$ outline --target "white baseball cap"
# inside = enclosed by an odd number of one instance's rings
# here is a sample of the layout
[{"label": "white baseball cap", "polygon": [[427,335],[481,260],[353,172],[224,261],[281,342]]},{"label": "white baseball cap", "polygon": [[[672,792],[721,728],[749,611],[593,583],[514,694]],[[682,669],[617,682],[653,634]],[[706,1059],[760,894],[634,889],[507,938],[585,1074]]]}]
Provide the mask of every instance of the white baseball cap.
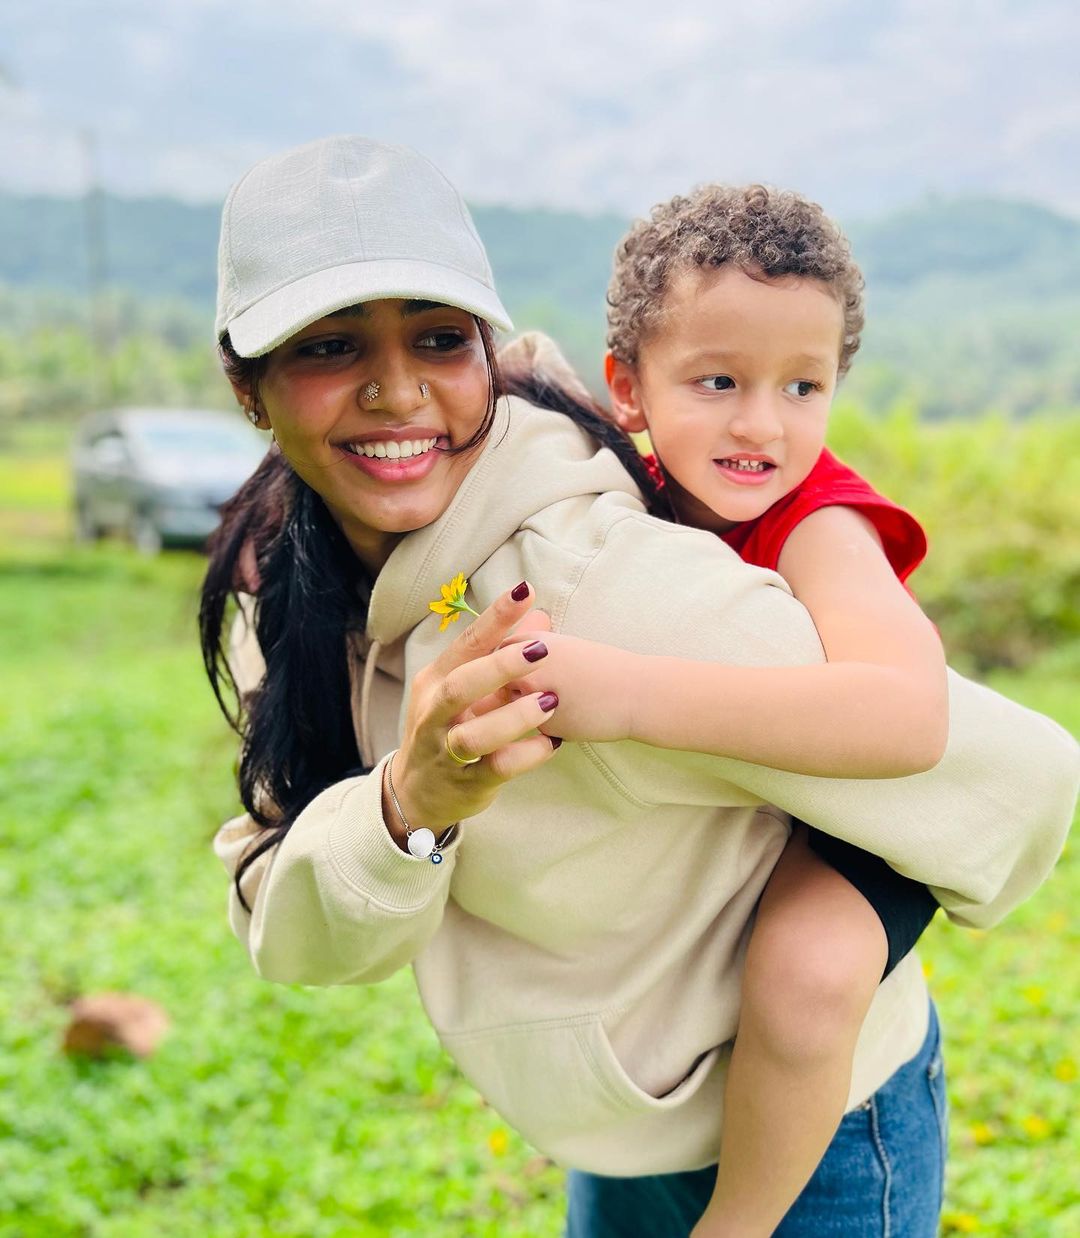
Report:
[{"label": "white baseball cap", "polygon": [[243,358],[263,355],[310,323],[346,306],[383,298],[411,298],[441,302],[474,313],[503,331],[513,326],[496,293],[488,258],[463,199],[433,163],[409,148],[386,145],[364,137],[345,135],[320,140],[261,160],[231,190],[224,205],[219,250],[216,339],[228,332],[233,348]]}]

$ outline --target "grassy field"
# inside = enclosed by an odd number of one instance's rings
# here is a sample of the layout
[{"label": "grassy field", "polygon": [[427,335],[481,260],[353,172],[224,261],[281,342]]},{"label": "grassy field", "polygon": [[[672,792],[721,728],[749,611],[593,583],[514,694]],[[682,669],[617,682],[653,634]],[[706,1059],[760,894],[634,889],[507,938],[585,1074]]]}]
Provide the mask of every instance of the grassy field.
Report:
[{"label": "grassy field", "polygon": [[[545,1238],[560,1233],[562,1175],[516,1136],[459,1080],[425,1021],[408,974],[373,989],[307,990],[257,981],[224,923],[225,878],[208,849],[213,830],[234,809],[233,745],[203,681],[192,628],[201,561],[190,554],[145,562],[118,545],[75,549],[66,542],[63,466],[51,456],[0,457],[0,835],[5,855],[0,881],[0,936],[6,947],[0,998],[0,1234],[5,1238],[204,1238],[429,1235]],[[936,922],[922,951],[945,1025],[952,1111],[947,1233],[1054,1236],[1080,1234],[1080,1123],[1076,1122],[1078,993],[1080,865],[1073,849],[1045,889],[994,934],[971,934]],[[102,989],[134,990],[165,1005],[174,1024],[159,1053],[148,1061],[73,1062],[57,1051],[72,996]],[[1048,663],[996,685],[1080,731],[1080,693]]]}]

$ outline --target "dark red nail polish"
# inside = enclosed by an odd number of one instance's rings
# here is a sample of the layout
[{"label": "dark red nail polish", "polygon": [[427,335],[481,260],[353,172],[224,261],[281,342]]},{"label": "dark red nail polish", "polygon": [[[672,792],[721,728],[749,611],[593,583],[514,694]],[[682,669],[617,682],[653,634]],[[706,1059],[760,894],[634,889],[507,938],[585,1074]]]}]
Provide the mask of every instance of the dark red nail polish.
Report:
[{"label": "dark red nail polish", "polygon": [[527,581],[522,581],[511,590],[511,597],[515,602],[519,602],[525,599],[528,595],[529,591],[529,587]]},{"label": "dark red nail polish", "polygon": [[542,694],[538,699],[538,703],[544,712],[550,712],[558,705],[559,699],[556,693],[548,691]]},{"label": "dark red nail polish", "polygon": [[527,645],[522,650],[523,656],[528,662],[533,663],[547,656],[549,651],[546,645],[540,641],[534,641]]},{"label": "dark red nail polish", "polygon": [[563,744],[563,738],[556,736],[549,736],[550,742],[553,749],[557,750]]}]

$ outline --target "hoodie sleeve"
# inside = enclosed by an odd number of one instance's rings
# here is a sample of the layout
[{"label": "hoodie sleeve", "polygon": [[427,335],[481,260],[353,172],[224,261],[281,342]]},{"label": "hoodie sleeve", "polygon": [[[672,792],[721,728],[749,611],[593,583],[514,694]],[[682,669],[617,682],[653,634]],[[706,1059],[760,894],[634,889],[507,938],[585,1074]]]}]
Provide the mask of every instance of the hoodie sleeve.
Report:
[{"label": "hoodie sleeve", "polygon": [[[300,815],[279,845],[258,857],[242,877],[246,911],[232,882],[228,915],[234,932],[247,948],[258,975],[271,981],[322,985],[376,982],[409,963],[437,931],[446,904],[460,833],[442,850],[444,861],[438,865],[401,852],[382,820],[381,799],[382,773],[387,757],[368,775],[338,782],[316,797]],[[248,847],[258,840],[259,827],[247,813],[223,825],[213,842],[215,851],[232,877]]]},{"label": "hoodie sleeve", "polygon": [[[592,749],[629,796],[651,803],[744,803],[746,792],[883,858],[901,872],[929,885],[949,916],[966,925],[987,928],[1030,895],[1049,874],[1062,848],[1072,817],[1080,774],[1080,750],[1072,737],[1052,721],[950,671],[950,737],[944,757],[934,769],[911,777],[885,780],[822,779],[701,754],[656,749],[633,743],[594,745]],[[780,576],[746,565],[713,537],[692,529],[658,528],[648,517],[630,515],[612,524],[556,625],[579,635],[636,650],[744,665],[796,665],[822,661],[823,654],[808,613],[794,600]],[[677,599],[677,631],[673,634],[673,599]]]},{"label": "hoodie sleeve", "polygon": [[[382,818],[382,778],[387,756],[367,775],[346,779],[326,789],[304,809],[280,844],[259,856],[241,878],[248,911],[238,896],[235,881],[230,884],[229,919],[234,932],[245,946],[259,975],[273,981],[322,985],[377,982],[410,962],[437,931],[445,907],[461,831],[442,849],[443,863],[433,864],[402,852],[391,837]],[[266,671],[253,630],[253,599],[245,597],[230,634],[229,661],[240,693],[252,691]],[[214,849],[232,878],[248,849],[257,844],[261,827],[246,813],[226,823],[215,836]]]}]

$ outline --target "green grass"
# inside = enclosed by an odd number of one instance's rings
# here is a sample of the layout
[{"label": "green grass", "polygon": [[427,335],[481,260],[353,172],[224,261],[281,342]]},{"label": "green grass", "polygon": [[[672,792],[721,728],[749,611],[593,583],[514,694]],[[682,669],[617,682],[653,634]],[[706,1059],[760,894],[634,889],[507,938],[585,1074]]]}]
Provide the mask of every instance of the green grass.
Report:
[{"label": "green grass", "polygon": [[[1080,865],[1074,844],[1069,846],[1048,883],[1002,925],[986,935],[956,928],[939,915],[919,949],[944,1023],[951,1112],[949,1183],[945,1232],[1064,1237],[1080,1233],[1080,1132],[1076,1120],[1080,1044],[1076,1043],[1080,1020],[1080,930],[1073,910],[1080,892]],[[999,675],[991,681],[999,690],[1058,719],[1075,733],[1080,732],[1080,699],[1075,678],[1063,682],[1052,664],[1024,675]]]},{"label": "green grass", "polygon": [[[0,992],[0,1234],[5,1238],[207,1238],[266,1235],[296,1238],[425,1234],[543,1238],[560,1233],[562,1176],[502,1124],[459,1077],[434,1040],[407,974],[371,989],[309,990],[268,985],[255,977],[224,922],[225,877],[208,848],[215,827],[234,810],[234,741],[215,712],[197,655],[192,617],[202,560],[182,554],[145,562],[121,547],[72,548],[62,540],[61,475],[41,461],[45,497],[18,490],[0,520],[0,847],[0,938],[5,944],[5,982]],[[947,1232],[1036,1236],[1080,1233],[1080,1135],[1075,1121],[1078,929],[1070,911],[1080,895],[1080,869],[1073,851],[1044,890],[997,932],[979,936],[936,923],[923,950],[945,1026],[953,1112]],[[70,997],[103,988],[140,992],[166,1006],[174,1028],[149,1061],[71,1062],[58,1051]],[[1079,694],[1052,665],[1001,681],[1002,689],[1080,729]],[[29,474],[28,459],[0,464],[0,481]]]}]

